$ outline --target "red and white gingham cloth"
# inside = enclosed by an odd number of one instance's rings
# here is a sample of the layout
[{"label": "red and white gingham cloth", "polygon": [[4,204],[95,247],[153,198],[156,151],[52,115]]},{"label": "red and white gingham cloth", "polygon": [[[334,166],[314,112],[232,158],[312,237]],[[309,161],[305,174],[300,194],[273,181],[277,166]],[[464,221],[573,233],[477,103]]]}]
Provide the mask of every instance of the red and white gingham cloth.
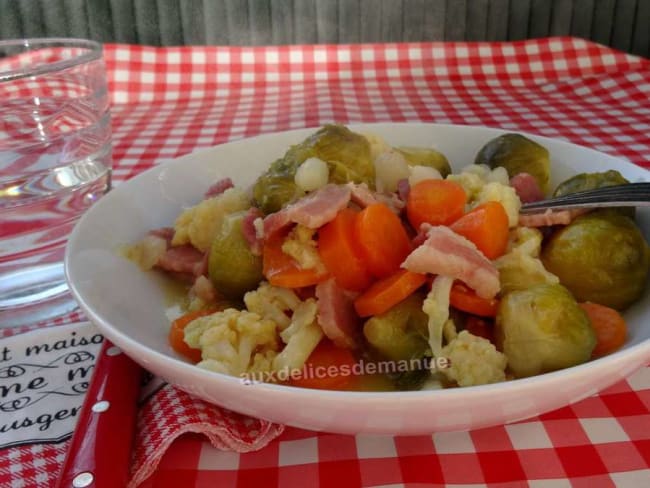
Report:
[{"label": "red and white gingham cloth", "polygon": [[[114,175],[117,184],[160,162],[232,139],[331,122],[417,121],[491,126],[543,135],[582,144],[650,168],[650,60],[635,58],[580,39],[554,38],[508,43],[439,43],[262,47],[202,47],[158,48],[118,45],[106,45],[105,54],[113,99]],[[156,470],[141,487],[214,486],[416,486],[431,485],[517,487],[614,486],[650,486],[650,367],[607,390],[576,404],[520,423],[472,431],[411,437],[334,435],[289,428],[260,451],[244,453],[218,450],[198,436],[184,436],[172,443]],[[0,454],[0,486],[50,486],[64,456],[65,444],[29,447]],[[142,413],[139,439],[169,439],[180,432],[192,402],[169,388],[162,400],[178,406],[160,424]],[[145,464],[154,465],[160,458],[141,456],[142,452],[160,454],[162,443],[140,441],[135,452]],[[279,433],[269,425],[268,436]],[[67,316],[57,323],[75,319]]]}]

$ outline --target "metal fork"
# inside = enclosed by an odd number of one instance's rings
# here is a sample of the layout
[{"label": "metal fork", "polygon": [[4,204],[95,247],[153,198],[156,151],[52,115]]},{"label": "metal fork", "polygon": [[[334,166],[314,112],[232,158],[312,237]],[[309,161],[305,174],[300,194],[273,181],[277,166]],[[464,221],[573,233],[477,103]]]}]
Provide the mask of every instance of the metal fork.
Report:
[{"label": "metal fork", "polygon": [[521,213],[526,214],[535,213],[549,209],[599,208],[604,207],[627,207],[632,206],[637,207],[650,206],[650,182],[640,182],[604,187],[592,190],[587,190],[549,199],[524,204],[521,209]]}]

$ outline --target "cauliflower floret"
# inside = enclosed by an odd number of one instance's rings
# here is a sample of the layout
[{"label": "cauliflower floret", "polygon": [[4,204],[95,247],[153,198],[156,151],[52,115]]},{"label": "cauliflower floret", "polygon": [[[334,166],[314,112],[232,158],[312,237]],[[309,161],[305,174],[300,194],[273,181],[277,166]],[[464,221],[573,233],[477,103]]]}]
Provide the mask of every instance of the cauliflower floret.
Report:
[{"label": "cauliflower floret", "polygon": [[281,248],[283,252],[293,258],[301,269],[313,269],[319,274],[325,273],[326,269],[317,250],[317,244],[313,237],[317,229],[310,229],[302,225],[298,224],[292,230],[283,243]]},{"label": "cauliflower floret", "polygon": [[507,171],[504,167],[498,166],[500,167],[495,168],[488,174],[486,178],[487,182],[495,182],[500,183],[504,185],[510,185],[510,180]]},{"label": "cauliflower floret", "polygon": [[141,270],[146,271],[152,269],[167,250],[167,243],[165,239],[152,235],[148,235],[136,243],[130,246],[125,246],[122,250],[122,254],[129,260],[134,262],[139,266]]},{"label": "cauliflower floret", "polygon": [[459,184],[464,190],[469,201],[474,200],[485,183],[481,175],[471,171],[462,171],[461,173],[448,175],[447,180],[453,181]]},{"label": "cauliflower floret", "polygon": [[559,278],[545,269],[540,259],[533,257],[518,250],[515,250],[502,256],[493,262],[499,272],[499,276],[501,287],[501,293],[506,294],[512,291],[528,289],[532,286],[540,284],[559,284]]},{"label": "cauliflower floret", "polygon": [[517,250],[532,257],[539,257],[541,252],[541,248],[543,236],[539,229],[527,227],[517,227],[510,231],[507,251],[510,252],[516,249]]},{"label": "cauliflower floret", "polygon": [[461,173],[467,173],[474,174],[480,177],[483,181],[487,181],[491,171],[488,165],[484,164],[470,164],[461,169]]},{"label": "cauliflower floret", "polygon": [[538,284],[559,284],[559,278],[545,269],[539,257],[541,251],[542,233],[537,229],[518,227],[510,232],[508,248],[508,252],[494,261],[494,265],[498,268],[502,294],[517,290],[522,290]]},{"label": "cauliflower floret", "polygon": [[262,282],[256,290],[248,292],[244,295],[244,302],[248,310],[257,314],[265,319],[271,320],[276,323],[281,330],[287,329],[291,322],[291,317],[301,303],[300,300],[294,292],[289,289],[272,286],[267,282]]},{"label": "cauliflower floret", "polygon": [[229,308],[225,310],[193,320],[185,328],[185,341],[190,347],[202,349],[202,361],[198,363],[199,367],[235,376],[239,376],[254,371],[268,371],[273,360],[277,354],[279,347],[277,331],[277,326],[272,320],[264,319],[256,313]]},{"label": "cauliflower floret", "polygon": [[176,246],[189,243],[201,251],[205,252],[209,250],[212,241],[225,215],[250,208],[250,203],[243,190],[236,188],[230,188],[220,195],[206,199],[194,206],[183,211],[175,221],[175,231],[171,245]]},{"label": "cauliflower floret", "polygon": [[422,310],[427,314],[428,320],[429,344],[434,357],[439,357],[442,353],[442,343],[444,327],[449,318],[450,294],[454,279],[449,277],[439,275],[434,279],[429,292],[422,305]]},{"label": "cauliflower floret", "polygon": [[509,219],[509,223],[510,227],[514,227],[518,224],[519,213],[521,206],[521,202],[514,188],[510,187],[507,171],[501,167],[496,168],[492,171],[487,165],[469,165],[461,170],[459,174],[451,174],[446,178],[461,185],[465,191],[468,198],[468,205],[470,209],[488,201],[498,201],[503,205]]},{"label": "cauliflower floret", "polygon": [[[250,367],[249,365],[248,373],[260,373],[269,372],[273,370],[273,363],[278,354],[276,350],[269,349],[262,352],[259,352],[254,355]],[[256,375],[251,375],[254,377]]]},{"label": "cauliflower floret", "polygon": [[443,335],[445,340],[447,344],[456,339],[458,334],[454,321],[452,319],[448,319],[445,323],[443,327]]},{"label": "cauliflower floret", "polygon": [[284,370],[288,372],[292,370],[302,368],[309,356],[319,343],[323,336],[322,330],[316,321],[317,311],[317,302],[312,298],[310,298],[300,304],[296,309],[292,317],[290,325],[280,333],[281,338],[286,345],[282,351],[274,358],[273,365],[273,370],[278,371]]},{"label": "cauliflower floret", "polygon": [[495,346],[488,340],[474,335],[463,329],[457,337],[442,349],[442,354],[448,358],[451,364],[449,368],[444,369],[440,372],[451,380],[455,381],[460,386],[471,386],[506,381],[505,370],[508,361],[504,354],[496,350]]},{"label": "cauliflower floret", "polygon": [[472,203],[472,208],[488,201],[496,201],[502,204],[508,216],[509,224],[510,228],[517,226],[519,218],[519,212],[521,208],[521,202],[514,188],[510,186],[497,182],[489,182],[483,186]]}]

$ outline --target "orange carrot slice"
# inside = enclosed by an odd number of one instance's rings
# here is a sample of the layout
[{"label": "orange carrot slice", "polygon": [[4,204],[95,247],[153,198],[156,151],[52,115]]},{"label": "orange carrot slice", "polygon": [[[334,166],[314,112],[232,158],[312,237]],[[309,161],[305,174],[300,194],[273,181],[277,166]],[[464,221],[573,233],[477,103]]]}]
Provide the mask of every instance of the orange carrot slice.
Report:
[{"label": "orange carrot slice", "polygon": [[482,317],[496,317],[499,303],[498,299],[488,299],[480,297],[472,290],[462,283],[456,282],[452,287],[450,294],[450,304],[456,309]]},{"label": "orange carrot slice", "polygon": [[495,259],[504,254],[507,248],[508,241],[509,223],[508,216],[503,206],[500,202],[490,201],[478,206],[455,221],[449,226],[453,231],[465,237],[476,245],[479,250],[489,259]]},{"label": "orange carrot slice", "polygon": [[203,309],[190,312],[183,315],[174,320],[172,323],[169,331],[168,340],[174,351],[191,360],[192,362],[197,363],[201,360],[201,349],[191,348],[184,340],[184,329],[188,324],[197,318],[215,313],[218,309]]},{"label": "orange carrot slice", "polygon": [[399,217],[394,213],[383,203],[371,204],[357,215],[355,230],[355,236],[365,263],[371,274],[379,278],[384,278],[394,273],[399,267],[411,250],[410,239]]},{"label": "orange carrot slice", "polygon": [[355,240],[355,228],[357,213],[350,209],[342,209],[334,219],[319,230],[318,237],[318,248],[321,259],[329,272],[335,279],[336,283],[342,288],[353,291],[362,291],[370,285],[372,278],[362,258],[360,249]]},{"label": "orange carrot slice", "polygon": [[393,274],[383,279],[376,282],[361,295],[355,299],[354,304],[356,310],[359,316],[364,317],[381,314],[403,300],[416,290],[426,282],[426,275],[409,271],[404,269],[401,269]]},{"label": "orange carrot slice", "polygon": [[353,368],[356,362],[356,358],[352,354],[349,349],[340,348],[336,346],[329,340],[323,339],[310,355],[302,369],[300,377],[293,377],[288,380],[288,384],[305,388],[326,389],[332,390],[343,389],[354,381]]},{"label": "orange carrot slice", "polygon": [[449,225],[463,215],[467,197],[463,188],[457,183],[447,180],[436,180],[432,179],[419,182],[410,189],[406,205],[407,217],[414,229],[419,230],[422,223],[428,223],[432,225]]},{"label": "orange carrot slice", "polygon": [[589,318],[596,335],[597,341],[596,345],[592,353],[592,357],[599,357],[612,352],[621,347],[625,342],[627,335],[627,327],[624,319],[619,312],[609,307],[594,303],[588,302],[578,304],[585,311]]},{"label": "orange carrot slice", "polygon": [[316,270],[312,268],[306,269],[301,268],[297,262],[290,256],[282,251],[282,245],[286,236],[286,231],[272,235],[265,243],[263,249],[263,274],[270,283],[275,286],[287,288],[300,288],[316,284],[328,278],[328,273],[320,273]]}]

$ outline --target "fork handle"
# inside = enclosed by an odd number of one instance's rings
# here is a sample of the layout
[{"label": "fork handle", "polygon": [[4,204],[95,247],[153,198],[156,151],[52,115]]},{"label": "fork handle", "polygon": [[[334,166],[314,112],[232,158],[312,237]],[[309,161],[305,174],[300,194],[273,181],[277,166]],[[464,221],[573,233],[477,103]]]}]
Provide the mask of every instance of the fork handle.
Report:
[{"label": "fork handle", "polygon": [[91,383],[87,392],[67,454],[56,485],[57,488],[105,488],[126,487],[129,477],[131,450],[137,414],[137,399],[142,377],[141,368],[105,338],[96,364]]},{"label": "fork handle", "polygon": [[640,182],[599,188],[595,189],[578,192],[522,205],[521,213],[533,213],[548,209],[594,208],[611,207],[650,206],[650,183],[644,182]]}]

